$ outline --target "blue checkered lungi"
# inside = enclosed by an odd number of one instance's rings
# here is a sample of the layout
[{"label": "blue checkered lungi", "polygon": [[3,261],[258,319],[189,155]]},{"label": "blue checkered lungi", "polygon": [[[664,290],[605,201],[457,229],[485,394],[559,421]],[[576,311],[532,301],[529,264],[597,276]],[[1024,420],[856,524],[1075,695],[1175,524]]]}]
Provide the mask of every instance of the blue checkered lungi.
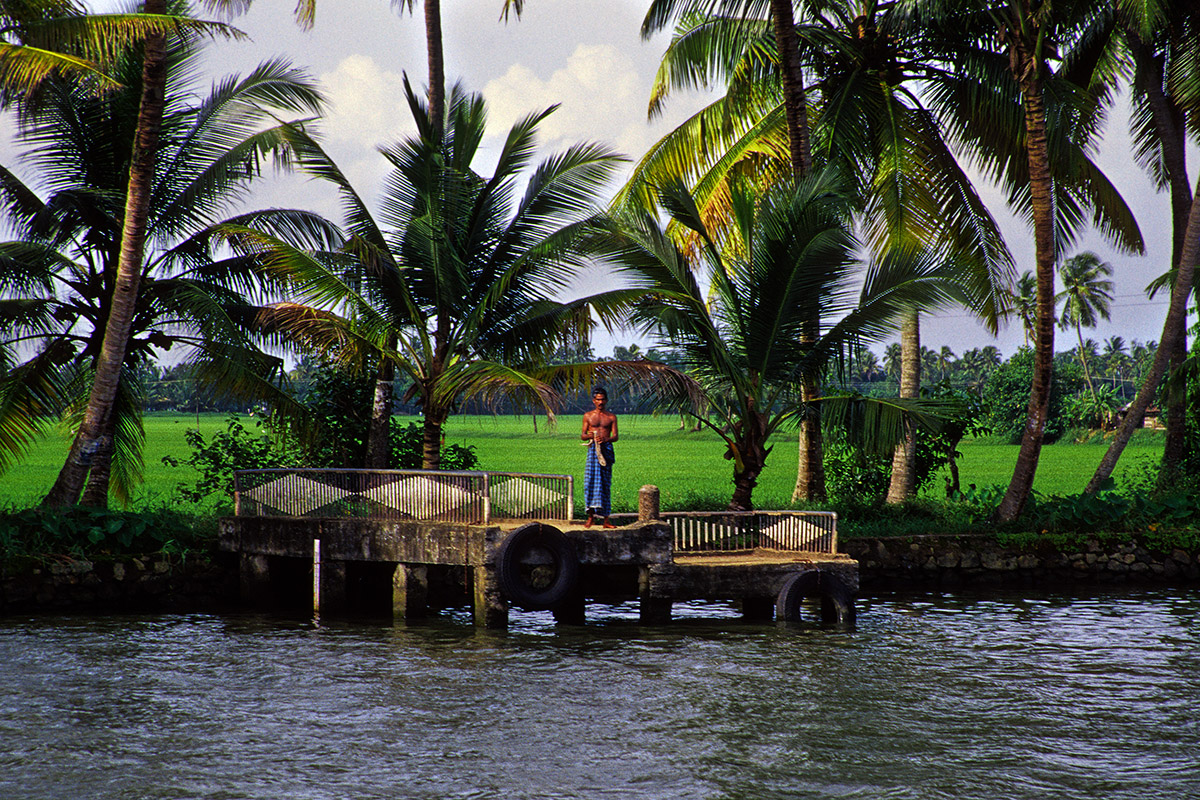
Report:
[{"label": "blue checkered lungi", "polygon": [[608,465],[602,466],[597,457],[596,444],[588,445],[585,472],[585,504],[589,513],[607,517],[611,511],[611,489],[612,467],[615,457],[612,442],[605,442],[600,445]]}]

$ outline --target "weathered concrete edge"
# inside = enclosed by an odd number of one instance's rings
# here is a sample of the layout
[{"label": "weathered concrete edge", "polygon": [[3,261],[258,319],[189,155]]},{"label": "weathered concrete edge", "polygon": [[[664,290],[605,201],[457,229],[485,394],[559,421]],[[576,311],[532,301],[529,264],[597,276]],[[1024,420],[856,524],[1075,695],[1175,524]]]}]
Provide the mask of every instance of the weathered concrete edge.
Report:
[{"label": "weathered concrete edge", "polygon": [[838,549],[859,561],[860,591],[895,590],[926,590],[999,587],[1051,589],[1064,586],[1093,585],[1155,585],[1200,583],[1200,552],[1176,548],[1164,553],[1134,540],[1106,541],[1091,537],[1076,547],[1061,549],[1045,542],[1028,547],[1005,547],[989,535],[947,536],[932,534],[923,536],[843,538]]},{"label": "weathered concrete edge", "polygon": [[[1084,586],[1200,585],[1200,552],[1176,549],[1163,553],[1133,541],[1105,542],[1090,538],[1079,547],[1063,551],[1044,544],[1028,548],[1002,547],[990,536],[926,536],[842,539],[839,549],[859,562],[860,593],[880,591],[929,591],[970,588],[1014,588],[1047,589]],[[220,554],[210,560],[161,555],[98,561],[79,560],[55,562],[0,579],[0,614],[35,612],[180,611],[218,611],[237,607],[238,575],[236,556]]]}]

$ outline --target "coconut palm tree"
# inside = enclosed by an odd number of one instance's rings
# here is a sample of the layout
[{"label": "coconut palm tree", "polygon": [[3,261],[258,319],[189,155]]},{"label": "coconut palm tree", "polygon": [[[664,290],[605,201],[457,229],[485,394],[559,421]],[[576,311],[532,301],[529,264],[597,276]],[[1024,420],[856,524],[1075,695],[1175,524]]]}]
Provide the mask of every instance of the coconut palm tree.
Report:
[{"label": "coconut palm tree", "polygon": [[1025,271],[1016,282],[1013,288],[1006,290],[1006,294],[1009,301],[1010,314],[1019,318],[1023,327],[1024,346],[1028,347],[1034,335],[1037,307],[1037,283],[1031,271]]},{"label": "coconut palm tree", "polygon": [[[75,504],[80,496],[94,453],[108,447],[105,432],[117,394],[137,301],[149,220],[151,198],[164,109],[169,36],[168,32],[151,32],[142,42],[141,94],[137,108],[137,124],[126,187],[121,239],[110,312],[105,323],[105,336],[95,363],[95,372],[85,413],[58,479],[42,502],[44,507],[59,508]],[[163,0],[145,0],[142,10],[146,14],[164,18],[172,8],[183,8],[182,2]],[[207,31],[220,31],[230,35],[237,32],[223,26],[209,24],[201,27]],[[215,6],[241,6],[240,0],[212,0]],[[306,5],[308,0],[301,0],[298,10]]]},{"label": "coconut palm tree", "polygon": [[[147,248],[118,380],[115,405],[103,421],[98,442],[87,464],[85,504],[106,505],[112,467],[116,497],[125,499],[137,477],[141,445],[139,374],[144,366],[169,350],[208,378],[213,394],[243,397],[280,396],[271,379],[282,363],[263,354],[254,344],[255,307],[250,299],[258,288],[252,261],[223,252],[222,242],[242,229],[258,228],[301,241],[319,241],[329,236],[330,228],[304,212],[261,211],[223,219],[259,176],[262,164],[282,140],[277,118],[287,113],[315,114],[321,97],[303,74],[282,62],[267,62],[243,78],[220,81],[202,102],[193,81],[196,47],[177,41],[166,52],[163,143],[154,151],[159,175],[150,192]],[[36,415],[67,411],[74,426],[83,418],[113,308],[122,226],[122,194],[128,173],[137,117],[131,113],[140,92],[141,53],[127,47],[125,60],[114,63],[112,73],[125,88],[100,96],[56,78],[44,83],[36,102],[26,102],[17,142],[26,146],[25,160],[37,183],[26,187],[14,169],[0,167],[1,200],[18,239],[0,246],[5,268],[0,279],[0,315],[6,371],[0,385],[0,467],[10,465],[38,430]]]},{"label": "coconut palm tree", "polygon": [[[429,107],[414,94],[406,80],[404,89],[419,132],[381,151],[390,164],[376,216],[337,166],[301,128],[292,130],[293,157],[309,173],[332,183],[342,199],[348,238],[340,253],[312,253],[267,240],[258,243],[274,271],[292,279],[294,302],[277,306],[271,322],[297,339],[347,360],[386,359],[413,382],[411,391],[424,415],[423,466],[432,469],[439,465],[442,424],[463,398],[507,396],[549,408],[557,397],[551,382],[532,373],[537,364],[561,346],[585,338],[591,325],[590,308],[608,312],[606,295],[565,303],[551,299],[596,248],[583,234],[594,212],[593,203],[621,158],[595,144],[576,145],[535,167],[522,194],[517,181],[530,166],[537,129],[553,108],[526,117],[510,129],[491,177],[476,172],[472,164],[480,152],[487,117],[482,97],[453,87],[443,128],[435,126]],[[654,371],[659,365],[638,361],[641,371]],[[611,296],[614,309],[627,294]],[[554,375],[570,373],[565,367],[554,367]]]},{"label": "coconut palm tree", "polygon": [[1054,354],[1055,264],[1088,213],[1103,233],[1126,250],[1141,251],[1142,243],[1135,221],[1119,194],[1087,156],[1114,78],[1112,6],[1080,2],[1040,3],[1012,0],[998,3],[987,0],[910,0],[906,5],[912,15],[925,20],[926,46],[948,76],[928,98],[938,115],[953,120],[961,145],[975,154],[1006,189],[1011,203],[1030,220],[1034,233],[1037,310],[1033,340],[1035,360],[1027,423],[1011,482],[997,510],[998,520],[1012,520],[1022,511],[1031,490],[1048,417]]},{"label": "coconut palm tree", "polygon": [[[1147,4],[1118,2],[1120,29],[1134,65],[1131,124],[1135,143],[1135,158],[1154,178],[1159,187],[1169,189],[1173,230],[1172,247],[1171,294],[1159,350],[1130,407],[1085,491],[1094,493],[1107,480],[1157,391],[1164,374],[1182,364],[1187,350],[1186,337],[1187,306],[1192,292],[1196,265],[1200,258],[1200,210],[1193,201],[1194,193],[1188,182],[1186,156],[1188,137],[1196,143],[1198,134],[1194,122],[1200,112],[1200,15],[1194,3],[1169,0]],[[1178,467],[1184,455],[1184,410],[1180,401],[1171,399],[1163,461],[1169,471]]]},{"label": "coconut palm tree", "polygon": [[1064,261],[1058,270],[1064,287],[1055,299],[1063,303],[1059,323],[1062,330],[1072,327],[1076,330],[1079,346],[1077,351],[1093,401],[1097,400],[1082,336],[1082,327],[1094,328],[1099,319],[1110,319],[1109,311],[1114,283],[1106,278],[1113,274],[1112,267],[1090,251],[1084,251]]},{"label": "coconut palm tree", "polygon": [[[828,173],[817,173],[801,181],[784,180],[764,191],[748,185],[734,188],[731,196],[737,225],[736,241],[716,242],[687,188],[681,182],[664,188],[661,201],[676,222],[696,232],[702,244],[694,260],[648,215],[611,231],[616,267],[643,294],[631,307],[631,324],[675,350],[701,385],[709,412],[700,420],[721,437],[734,468],[731,510],[752,508],[752,494],[771,449],[770,436],[817,404],[847,431],[860,431],[864,413],[871,419],[875,447],[889,453],[903,435],[902,402],[826,397],[807,401],[797,389],[805,375],[818,380],[853,346],[880,340],[890,332],[900,311],[914,303],[931,304],[948,301],[946,276],[935,262],[896,258],[873,264],[861,292],[853,291],[863,275],[855,257],[859,245],[850,231],[852,203]],[[810,344],[801,338],[818,308],[823,326]]]},{"label": "coconut palm tree", "polygon": [[[946,145],[938,126],[909,86],[937,73],[921,63],[912,32],[894,4],[835,2],[807,6],[796,29],[803,66],[816,78],[806,90],[817,96],[812,136],[815,161],[839,166],[860,198],[863,224],[874,252],[923,247],[939,249],[962,267],[964,300],[995,321],[996,286],[1008,269],[1008,254],[990,217]],[[730,179],[745,174],[759,175],[765,185],[788,171],[790,127],[785,94],[781,102],[773,57],[778,49],[762,3],[687,4],[659,73],[650,107],[654,114],[672,89],[727,82],[727,94],[653,146],[616,201],[647,208],[655,187],[680,174],[692,185],[707,223],[718,236],[729,207]],[[824,491],[810,480],[820,466],[803,443],[795,497],[819,497]],[[711,18],[713,8],[729,16]]]}]

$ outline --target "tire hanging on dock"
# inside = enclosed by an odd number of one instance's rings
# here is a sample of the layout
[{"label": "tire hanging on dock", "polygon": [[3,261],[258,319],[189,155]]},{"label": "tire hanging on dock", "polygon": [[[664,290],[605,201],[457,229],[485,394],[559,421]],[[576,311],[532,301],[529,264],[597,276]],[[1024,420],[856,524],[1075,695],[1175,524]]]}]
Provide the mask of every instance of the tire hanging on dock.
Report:
[{"label": "tire hanging on dock", "polygon": [[790,576],[783,584],[776,601],[776,620],[793,622],[802,620],[801,607],[802,601],[807,598],[820,598],[822,622],[850,626],[854,625],[856,616],[853,596],[843,581],[834,574],[818,570],[807,570]]},{"label": "tire hanging on dock", "polygon": [[513,604],[529,610],[543,610],[555,608],[574,593],[578,579],[579,563],[574,546],[563,533],[554,527],[534,522],[516,529],[501,542],[496,552],[496,576],[502,594]]}]

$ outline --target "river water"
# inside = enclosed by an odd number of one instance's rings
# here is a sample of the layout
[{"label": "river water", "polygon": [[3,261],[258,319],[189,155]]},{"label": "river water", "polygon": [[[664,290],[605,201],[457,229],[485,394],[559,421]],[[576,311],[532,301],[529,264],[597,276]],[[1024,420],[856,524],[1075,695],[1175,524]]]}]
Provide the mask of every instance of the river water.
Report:
[{"label": "river water", "polygon": [[546,614],[515,614],[508,633],[476,631],[463,611],[414,626],[209,615],[0,618],[0,798],[681,798],[1005,798],[1200,798],[1200,591],[1174,590],[1087,595],[887,596],[861,599],[856,632],[742,622],[723,604],[676,606],[685,618],[664,627],[640,626],[633,606],[591,607],[585,628],[558,628]]}]

